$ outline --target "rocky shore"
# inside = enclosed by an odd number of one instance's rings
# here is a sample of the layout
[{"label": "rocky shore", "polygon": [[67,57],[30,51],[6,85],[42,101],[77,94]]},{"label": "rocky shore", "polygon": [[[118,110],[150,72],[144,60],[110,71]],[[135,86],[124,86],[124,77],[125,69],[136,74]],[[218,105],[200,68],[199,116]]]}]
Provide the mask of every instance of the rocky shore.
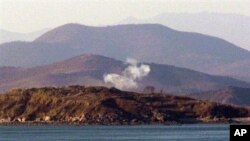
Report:
[{"label": "rocky shore", "polygon": [[0,124],[4,125],[19,124],[35,125],[36,124],[69,124],[90,125],[94,124],[103,125],[128,125],[151,124],[166,124],[203,123],[220,123],[243,122],[250,122],[250,110],[246,108],[236,107],[198,100],[187,97],[181,97],[155,93],[138,93],[122,91],[114,88],[96,87],[72,86],[67,87],[57,88],[52,87],[25,89],[16,89],[4,94],[0,95]]}]

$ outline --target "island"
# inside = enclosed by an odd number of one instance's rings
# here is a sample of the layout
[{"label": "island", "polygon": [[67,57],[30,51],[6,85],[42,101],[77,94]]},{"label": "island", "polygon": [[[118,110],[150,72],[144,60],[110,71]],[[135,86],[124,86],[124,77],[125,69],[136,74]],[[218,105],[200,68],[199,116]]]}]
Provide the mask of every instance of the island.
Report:
[{"label": "island", "polygon": [[124,91],[114,88],[108,88],[100,86],[84,86],[74,85],[76,86],[58,87],[50,87],[21,89],[14,89],[6,93],[0,95],[0,124],[70,124],[89,125],[93,124],[102,125],[130,125],[153,124],[166,124],[164,125],[191,123],[223,123],[244,121],[249,122],[250,110],[246,107],[239,107],[211,102],[202,100],[197,100],[192,98],[181,96],[175,96],[163,93],[154,93],[148,92],[141,93]]}]

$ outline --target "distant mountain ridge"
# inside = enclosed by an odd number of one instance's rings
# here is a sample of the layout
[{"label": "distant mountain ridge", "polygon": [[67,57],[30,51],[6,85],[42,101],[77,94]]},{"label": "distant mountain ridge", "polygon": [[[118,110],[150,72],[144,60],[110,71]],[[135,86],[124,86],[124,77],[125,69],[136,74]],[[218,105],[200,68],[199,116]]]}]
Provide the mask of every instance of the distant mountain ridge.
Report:
[{"label": "distant mountain ridge", "polygon": [[[203,72],[212,74],[233,76],[237,78],[245,78],[250,80],[250,70],[245,66],[250,66],[250,52],[240,48],[224,40],[217,38],[196,33],[180,32],[158,24],[125,25],[110,26],[104,27],[94,27],[75,24],[66,24],[50,31],[44,34],[32,42],[13,42],[0,45],[0,66],[8,66],[29,67],[49,64],[69,58],[84,53],[90,53],[102,55],[120,60],[124,60],[128,57],[134,58],[140,61],[173,65],[192,69]],[[235,64],[231,66],[230,64]]]},{"label": "distant mountain ridge", "polygon": [[156,23],[164,25],[180,31],[195,32],[222,38],[228,41],[246,49],[250,50],[250,17],[238,14],[214,13],[203,12],[199,13],[163,13],[147,19],[137,19],[133,17],[130,17],[120,22],[120,24],[135,24]]},{"label": "distant mountain ridge", "polygon": [[[0,92],[7,91],[14,88],[28,88],[37,87],[52,86],[83,85],[106,86],[112,86],[109,84],[105,84],[103,78],[104,74],[112,73],[116,73],[120,74],[127,66],[124,62],[120,61],[110,58],[98,55],[88,54],[77,56],[66,60],[48,65],[31,68],[27,69],[11,67],[4,67],[0,68]],[[215,76],[202,73],[187,69],[172,66],[168,65],[163,65],[151,63],[146,64],[149,65],[151,70],[148,76],[139,81],[139,87],[136,91],[141,91],[147,86],[154,86],[157,91],[162,90],[168,92],[196,92],[214,90],[221,89],[229,86],[248,87],[250,88],[250,83],[245,82],[227,77]]]},{"label": "distant mountain ridge", "polygon": [[5,30],[0,29],[0,44],[8,42],[19,41],[31,41],[35,40],[35,39],[43,34],[48,31],[50,30],[48,29],[44,29],[37,31],[29,33],[22,33],[12,32]]}]

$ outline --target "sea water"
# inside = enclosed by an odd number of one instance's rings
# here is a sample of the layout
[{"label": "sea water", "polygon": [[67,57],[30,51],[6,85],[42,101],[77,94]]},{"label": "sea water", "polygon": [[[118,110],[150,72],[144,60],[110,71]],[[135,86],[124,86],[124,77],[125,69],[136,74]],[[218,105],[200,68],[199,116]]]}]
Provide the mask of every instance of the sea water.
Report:
[{"label": "sea water", "polygon": [[4,126],[0,126],[0,141],[229,141],[229,125],[223,124],[191,124],[189,125],[178,125],[164,126],[156,125],[134,126],[69,126],[63,125],[55,126],[51,125],[41,126]]}]

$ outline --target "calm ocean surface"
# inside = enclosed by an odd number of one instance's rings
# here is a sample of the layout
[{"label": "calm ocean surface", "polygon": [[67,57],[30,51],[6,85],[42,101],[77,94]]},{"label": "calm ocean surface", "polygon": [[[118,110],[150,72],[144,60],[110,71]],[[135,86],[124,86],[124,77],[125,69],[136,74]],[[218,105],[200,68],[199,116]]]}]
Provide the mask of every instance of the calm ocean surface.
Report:
[{"label": "calm ocean surface", "polygon": [[112,126],[62,126],[0,126],[0,141],[229,141],[229,125],[224,125],[218,124],[206,125],[196,124],[194,125],[168,126]]}]

